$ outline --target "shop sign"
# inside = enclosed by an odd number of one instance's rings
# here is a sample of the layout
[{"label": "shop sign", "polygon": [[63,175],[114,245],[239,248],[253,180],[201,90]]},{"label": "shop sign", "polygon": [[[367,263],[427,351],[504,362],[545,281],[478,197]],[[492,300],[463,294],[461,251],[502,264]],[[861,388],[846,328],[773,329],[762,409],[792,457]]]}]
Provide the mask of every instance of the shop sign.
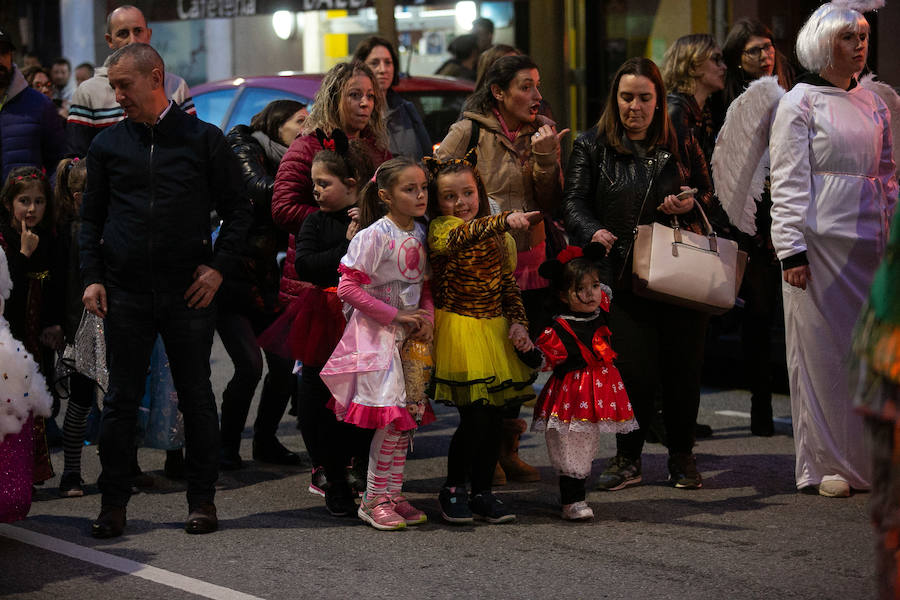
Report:
[{"label": "shop sign", "polygon": [[355,10],[374,6],[374,0],[174,0],[149,2],[145,0],[139,0],[134,3],[140,8],[150,20],[186,20],[239,17],[271,14],[279,10],[287,10],[297,12],[327,10]]}]

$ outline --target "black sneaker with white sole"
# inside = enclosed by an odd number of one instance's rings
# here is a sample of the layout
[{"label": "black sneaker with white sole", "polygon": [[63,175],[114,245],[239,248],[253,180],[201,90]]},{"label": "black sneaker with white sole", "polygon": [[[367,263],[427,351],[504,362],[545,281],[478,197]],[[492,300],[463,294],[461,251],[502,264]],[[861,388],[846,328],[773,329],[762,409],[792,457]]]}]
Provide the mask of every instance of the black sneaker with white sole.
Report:
[{"label": "black sneaker with white sole", "polygon": [[471,497],[469,505],[474,518],[485,521],[492,524],[500,524],[515,521],[516,515],[510,512],[501,500],[495,496],[490,492],[482,492]]},{"label": "black sneaker with white sole", "polygon": [[443,487],[439,494],[439,501],[441,508],[441,515],[444,521],[453,524],[469,524],[473,522],[473,515],[469,505],[468,496],[465,487]]}]

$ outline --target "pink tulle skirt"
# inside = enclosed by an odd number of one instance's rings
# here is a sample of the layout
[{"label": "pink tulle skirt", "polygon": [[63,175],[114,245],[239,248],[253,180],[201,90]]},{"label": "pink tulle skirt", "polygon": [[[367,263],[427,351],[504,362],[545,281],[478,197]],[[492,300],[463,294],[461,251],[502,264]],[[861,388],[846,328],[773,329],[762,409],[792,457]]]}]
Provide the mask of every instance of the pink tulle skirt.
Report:
[{"label": "pink tulle skirt", "polygon": [[326,363],[340,339],[346,324],[342,311],[342,304],[337,296],[335,288],[322,289],[316,286],[310,286],[300,290],[298,296],[289,304],[287,309],[256,339],[262,349],[299,361],[309,366],[320,367]]}]

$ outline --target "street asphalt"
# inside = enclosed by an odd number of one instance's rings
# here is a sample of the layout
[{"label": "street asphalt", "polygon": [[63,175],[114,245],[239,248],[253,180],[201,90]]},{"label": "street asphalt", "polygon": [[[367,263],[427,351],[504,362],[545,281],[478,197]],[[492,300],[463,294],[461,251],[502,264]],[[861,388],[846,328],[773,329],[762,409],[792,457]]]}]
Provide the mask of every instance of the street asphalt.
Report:
[{"label": "street asphalt", "polygon": [[[445,474],[447,446],[457,421],[454,410],[437,406],[438,422],[418,432],[407,464],[405,490],[410,500],[428,513],[429,523],[397,532],[378,532],[354,517],[331,518],[320,497],[308,493],[309,469],[268,466],[250,461],[250,427],[246,431],[242,450],[246,468],[221,475],[216,499],[221,531],[205,536],[189,536],[181,529],[187,514],[183,483],[166,480],[162,473],[164,452],[141,449],[140,464],[154,476],[155,488],[131,498],[126,535],[109,541],[89,537],[90,522],[100,509],[95,481],[100,467],[95,447],[84,448],[84,473],[88,494],[82,498],[57,498],[58,476],[39,489],[28,519],[0,528],[0,596],[6,598],[97,599],[268,598],[509,598],[850,599],[874,597],[873,538],[867,515],[868,494],[856,493],[846,500],[796,492],[793,481],[794,458],[788,397],[775,399],[776,435],[768,439],[750,436],[747,391],[704,389],[699,421],[713,426],[714,436],[700,441],[695,449],[704,484],[701,490],[677,490],[666,484],[666,450],[656,443],[645,446],[642,484],[614,492],[591,491],[587,497],[597,516],[591,523],[571,523],[560,520],[556,481],[541,434],[525,434],[520,453],[541,470],[541,483],[508,485],[496,491],[519,515],[515,524],[454,526],[441,523],[437,495]],[[214,387],[219,398],[232,366],[217,344],[213,357]],[[289,448],[302,450],[302,442],[292,417],[284,416],[280,437]],[[615,450],[611,435],[602,444],[593,472],[595,477]],[[54,469],[62,471],[62,453],[53,453]]]}]

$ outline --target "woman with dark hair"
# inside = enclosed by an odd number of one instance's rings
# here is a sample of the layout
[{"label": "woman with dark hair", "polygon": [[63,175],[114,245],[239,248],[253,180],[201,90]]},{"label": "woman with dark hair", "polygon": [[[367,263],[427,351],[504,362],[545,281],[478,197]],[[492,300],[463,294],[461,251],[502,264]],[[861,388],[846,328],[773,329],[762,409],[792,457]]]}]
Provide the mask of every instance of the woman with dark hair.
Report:
[{"label": "woman with dark hair", "polygon": [[757,20],[743,19],[735,23],[729,32],[722,49],[722,54],[726,68],[724,95],[724,109],[728,107],[735,98],[741,94],[752,81],[764,76],[776,76],[782,88],[789,90],[793,82],[793,75],[785,57],[775,48],[773,34],[767,26]]},{"label": "woman with dark hair", "polygon": [[[749,257],[740,292],[745,305],[741,311],[741,338],[744,363],[751,394],[751,434],[768,438],[774,434],[772,399],[772,327],[780,313],[781,270],[771,241],[771,198],[767,184],[756,206],[755,221],[756,235],[738,234],[738,241]],[[722,51],[726,66],[724,99],[726,109],[752,82],[762,77],[775,76],[783,89],[790,89],[793,82],[791,70],[785,59],[774,47],[772,32],[759,21],[745,19],[737,22],[730,30]]]},{"label": "woman with dark hair", "polygon": [[419,160],[423,157],[432,153],[432,143],[421,116],[413,103],[402,98],[393,88],[399,81],[399,62],[397,53],[389,40],[378,36],[370,36],[359,43],[352,58],[368,65],[376,77],[379,87],[384,94],[386,103],[386,121],[389,149],[394,156],[406,156]]},{"label": "woman with dark hair", "polygon": [[[554,122],[539,114],[542,97],[539,91],[540,77],[536,64],[525,54],[498,58],[485,73],[483,85],[466,100],[462,119],[453,124],[435,154],[442,161],[465,156],[473,142],[476,150],[478,168],[488,195],[501,211],[514,210],[553,212],[559,205],[562,189],[559,159],[560,139],[569,129],[557,133]],[[521,292],[533,338],[549,320],[544,308],[547,281],[538,275],[538,268],[547,256],[544,224],[539,222],[529,230],[513,232],[517,250],[516,280]],[[518,457],[518,439],[528,426],[518,417],[519,406],[510,407],[505,423],[500,465],[509,477],[521,481],[536,481],[539,477],[537,471]]]},{"label": "woman with dark hair", "polygon": [[449,45],[448,50],[453,56],[442,64],[434,73],[440,75],[467,79],[474,82],[477,78],[475,70],[479,55],[478,38],[473,34],[467,34],[456,37]]},{"label": "woman with dark hair", "polygon": [[[312,284],[300,281],[296,271],[295,239],[305,218],[319,209],[314,196],[311,169],[314,156],[324,148],[323,140],[332,136],[335,129],[343,131],[350,140],[356,140],[362,152],[367,153],[372,166],[376,168],[391,157],[385,125],[385,101],[374,72],[364,63],[356,61],[349,63],[338,63],[326,74],[314,99],[313,108],[303,126],[300,136],[293,141],[280,164],[275,179],[272,207],[272,216],[276,226],[289,233],[288,248],[281,279],[279,299],[287,306],[303,288]],[[298,420],[306,447],[314,464],[310,491],[324,496],[324,448],[317,447],[314,426],[320,408],[316,403],[317,394],[315,388],[321,382],[301,376],[298,397]],[[369,440],[360,440],[357,465],[364,473],[368,460]],[[316,134],[318,128],[324,133],[322,141]]]},{"label": "woman with dark hair", "polygon": [[[655,394],[661,386],[669,452],[669,481],[679,488],[698,488],[703,485],[692,451],[700,393],[700,380],[707,316],[699,312],[634,295],[631,286],[633,231],[637,225],[658,222],[668,224],[674,214],[686,219],[697,201],[707,208],[712,200],[711,182],[702,151],[691,134],[679,139],[674,133],[667,115],[665,88],[658,67],[646,57],[628,59],[616,73],[604,112],[597,125],[576,140],[567,170],[563,204],[566,227],[573,244],[582,245],[592,241],[601,243],[609,250],[604,262],[604,278],[612,288],[615,299],[608,319],[615,336],[619,368],[640,429],[617,437],[617,453],[598,480],[598,489],[617,490],[641,481],[641,460],[645,431],[653,416]],[[697,195],[679,199],[674,195],[691,188],[698,188]]]},{"label": "woman with dark hair", "polygon": [[[278,302],[279,271],[275,254],[286,247],[286,236],[275,227],[272,219],[271,206],[275,174],[282,157],[299,132],[308,113],[304,104],[291,100],[272,101],[246,125],[236,125],[226,136],[240,163],[245,193],[252,203],[254,218],[246,239],[245,253],[233,274],[224,279],[218,302],[217,330],[227,353],[234,364],[234,373],[222,394],[220,467],[228,470],[241,468],[240,442],[252,399],[263,370],[262,356],[256,338],[285,308]],[[268,372],[264,380],[254,428],[253,460],[278,464],[295,465],[300,463],[300,457],[283,446],[276,437],[277,428],[294,387],[293,361],[270,351],[264,351]]]}]

